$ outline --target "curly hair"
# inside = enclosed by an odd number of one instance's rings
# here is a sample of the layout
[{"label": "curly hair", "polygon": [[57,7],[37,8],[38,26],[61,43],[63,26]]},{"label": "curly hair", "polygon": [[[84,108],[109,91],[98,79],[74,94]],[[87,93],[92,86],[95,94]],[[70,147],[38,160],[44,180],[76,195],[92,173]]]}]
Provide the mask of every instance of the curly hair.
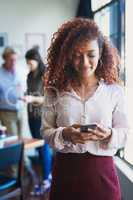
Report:
[{"label": "curly hair", "polygon": [[117,83],[120,81],[119,76],[119,68],[120,60],[117,49],[111,45],[111,43],[106,39],[108,38],[104,37],[96,23],[93,20],[89,19],[79,18],[75,18],[65,23],[59,28],[57,32],[54,33],[52,38],[50,47],[48,50],[47,64],[48,64],[46,80],[45,81],[45,86],[48,87],[53,87],[59,90],[60,91],[64,91],[68,89],[71,82],[75,77],[76,75],[74,69],[70,60],[68,56],[69,52],[72,50],[74,45],[78,42],[82,42],[86,40],[97,40],[100,52],[100,57],[95,73],[98,79],[104,79],[104,81],[108,84]]}]

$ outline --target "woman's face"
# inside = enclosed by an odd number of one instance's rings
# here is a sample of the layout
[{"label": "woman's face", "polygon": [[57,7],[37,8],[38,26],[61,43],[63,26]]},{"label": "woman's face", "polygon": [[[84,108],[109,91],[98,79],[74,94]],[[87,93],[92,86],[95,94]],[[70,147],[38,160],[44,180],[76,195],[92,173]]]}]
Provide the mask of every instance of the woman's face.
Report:
[{"label": "woman's face", "polygon": [[29,67],[29,70],[33,72],[34,71],[36,70],[38,66],[38,62],[35,60],[29,60],[31,59],[27,60],[27,63]]},{"label": "woman's face", "polygon": [[80,43],[77,43],[74,47],[72,55],[72,61],[75,68],[79,73],[81,75],[81,79],[88,78],[92,76],[94,76],[97,66],[99,58],[99,47],[97,41],[98,40],[87,40],[89,41],[84,41]]}]

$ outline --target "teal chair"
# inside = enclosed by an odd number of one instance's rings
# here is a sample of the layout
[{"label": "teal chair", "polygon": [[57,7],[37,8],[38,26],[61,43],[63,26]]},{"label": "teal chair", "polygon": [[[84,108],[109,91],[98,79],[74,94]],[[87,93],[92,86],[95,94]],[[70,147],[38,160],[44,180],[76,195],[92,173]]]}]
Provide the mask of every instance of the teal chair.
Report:
[{"label": "teal chair", "polygon": [[[23,151],[24,147],[23,143],[19,142],[20,143],[16,143],[3,148],[0,148],[0,200],[6,200],[19,196],[20,198],[20,200],[23,200],[23,196],[22,183],[21,179],[22,179],[23,158]],[[13,166],[14,166],[16,173],[14,177],[13,174],[14,173],[9,173],[13,175],[10,175],[9,177],[8,172],[6,175],[7,170],[11,171],[12,167]]]}]

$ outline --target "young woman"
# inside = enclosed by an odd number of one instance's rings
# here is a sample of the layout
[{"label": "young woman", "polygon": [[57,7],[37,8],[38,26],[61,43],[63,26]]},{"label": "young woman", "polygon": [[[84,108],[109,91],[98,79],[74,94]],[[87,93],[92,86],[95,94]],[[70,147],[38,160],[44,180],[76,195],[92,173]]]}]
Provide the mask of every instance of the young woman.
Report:
[{"label": "young woman", "polygon": [[[39,53],[38,48],[35,47],[26,52],[25,58],[29,67],[29,72],[27,80],[27,94],[24,98],[24,99],[28,104],[28,120],[31,133],[34,139],[35,138],[41,138],[40,132],[41,120],[41,109],[43,101],[44,90],[43,81],[43,77],[45,70],[45,66],[43,62]],[[39,157],[41,165],[42,165],[43,179],[43,187],[44,188],[40,188],[40,192],[39,191],[39,186],[35,185],[35,191],[33,192],[35,195],[39,193],[39,194],[43,191],[46,191],[49,187],[50,189],[50,182],[49,178],[51,177],[51,170],[52,154],[51,149],[50,149],[48,144],[46,142],[45,144],[42,148],[38,148]]]},{"label": "young woman", "polygon": [[[114,164],[113,157],[117,150],[125,145],[128,131],[128,125],[125,106],[125,100],[123,88],[119,85],[120,81],[118,76],[119,58],[118,54],[115,48],[111,46],[107,39],[103,36],[95,22],[88,19],[77,18],[63,24],[54,35],[48,53],[48,66],[46,86],[47,88],[47,96],[43,113],[42,127],[41,130],[43,136],[50,145],[57,151],[53,169],[53,180],[50,195],[50,200],[100,200],[120,200],[121,196],[119,183]],[[82,125],[91,125],[95,124],[96,128],[83,132]]]}]

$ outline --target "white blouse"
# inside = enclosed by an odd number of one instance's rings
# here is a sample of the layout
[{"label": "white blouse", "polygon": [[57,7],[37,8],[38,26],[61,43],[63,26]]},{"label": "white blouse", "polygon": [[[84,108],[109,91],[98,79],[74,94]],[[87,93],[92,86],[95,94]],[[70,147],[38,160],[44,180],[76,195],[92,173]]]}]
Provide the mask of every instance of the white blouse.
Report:
[{"label": "white blouse", "polygon": [[[125,97],[123,88],[117,84],[107,85],[103,80],[99,82],[99,85],[94,94],[90,97],[84,100],[79,97],[73,89],[71,92],[64,92],[59,94],[57,99],[54,100],[46,95],[45,102],[43,107],[42,122],[41,131],[42,135],[46,141],[48,143],[57,151],[65,153],[81,153],[88,152],[96,155],[100,155],[113,156],[119,148],[124,147],[129,129],[128,124],[126,109],[125,102]],[[70,142],[64,141],[62,135],[62,131],[65,127],[70,126],[74,124],[91,124],[93,123],[97,123],[112,129],[112,135],[108,143],[106,148],[104,148],[100,145],[101,141],[89,141],[84,144],[77,144],[75,145]]]}]

